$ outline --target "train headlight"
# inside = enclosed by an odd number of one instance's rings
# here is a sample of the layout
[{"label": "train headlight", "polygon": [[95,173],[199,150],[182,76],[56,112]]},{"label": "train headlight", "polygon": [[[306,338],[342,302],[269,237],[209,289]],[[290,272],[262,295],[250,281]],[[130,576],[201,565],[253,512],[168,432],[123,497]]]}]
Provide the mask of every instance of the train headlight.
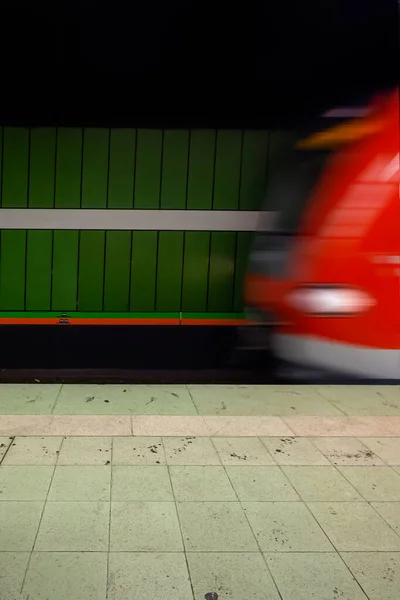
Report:
[{"label": "train headlight", "polygon": [[330,316],[352,316],[363,312],[367,310],[376,303],[374,299],[364,292],[360,290],[338,286],[322,285],[318,286],[305,286],[291,292],[288,297],[288,302],[293,308],[309,315]]}]

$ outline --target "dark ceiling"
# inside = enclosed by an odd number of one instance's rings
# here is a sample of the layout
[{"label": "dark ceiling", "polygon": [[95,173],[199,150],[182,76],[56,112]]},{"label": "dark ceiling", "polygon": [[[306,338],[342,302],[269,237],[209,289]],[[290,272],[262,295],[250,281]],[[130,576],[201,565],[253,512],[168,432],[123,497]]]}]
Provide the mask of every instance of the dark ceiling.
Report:
[{"label": "dark ceiling", "polygon": [[179,1],[108,4],[83,0],[78,3],[57,2],[37,5],[32,13],[3,10],[1,40],[3,80],[0,106],[4,122],[137,125],[268,126],[314,114],[334,104],[363,102],[374,90],[396,85],[399,62],[397,0],[278,0],[225,2],[216,0],[200,3]]}]

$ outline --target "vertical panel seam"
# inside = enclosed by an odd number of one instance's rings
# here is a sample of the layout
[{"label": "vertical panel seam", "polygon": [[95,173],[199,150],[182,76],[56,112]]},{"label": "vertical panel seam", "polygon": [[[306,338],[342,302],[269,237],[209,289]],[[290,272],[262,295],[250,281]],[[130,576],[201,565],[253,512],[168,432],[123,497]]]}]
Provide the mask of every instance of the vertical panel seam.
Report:
[{"label": "vertical panel seam", "polygon": [[[29,232],[25,230],[25,261],[24,284],[24,299],[23,303],[25,312],[27,309],[27,285],[28,263],[28,257],[29,255],[28,250],[28,246]],[[29,207],[30,189],[30,182],[31,160],[31,135],[33,129],[29,128],[28,133],[28,161],[27,184],[27,191],[26,206]]]},{"label": "vertical panel seam", "polygon": [[[78,230],[78,237],[77,260],[77,272],[76,291],[76,295],[75,310],[79,311],[79,292],[80,270],[80,259],[81,237],[81,230]],[[82,207],[83,181],[84,155],[85,129],[82,126],[81,131],[81,164],[80,187],[80,194],[79,203],[81,209]]]},{"label": "vertical panel seam", "polygon": [[[153,310],[157,310],[158,279],[159,245],[160,232],[157,230],[156,255],[155,282],[154,301]],[[160,161],[160,178],[159,189],[158,208],[161,209],[162,180],[163,178],[163,168],[164,146],[164,136],[165,130],[162,128],[161,152]]]}]

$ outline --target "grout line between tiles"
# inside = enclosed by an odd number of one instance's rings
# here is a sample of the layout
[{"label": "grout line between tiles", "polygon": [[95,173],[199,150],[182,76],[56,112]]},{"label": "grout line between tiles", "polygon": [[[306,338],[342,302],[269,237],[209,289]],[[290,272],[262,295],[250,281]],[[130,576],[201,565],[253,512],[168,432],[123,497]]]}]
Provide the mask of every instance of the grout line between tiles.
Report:
[{"label": "grout line between tiles", "polygon": [[277,584],[273,575],[266,560],[265,556],[262,550],[256,534],[252,527],[245,510],[244,509],[229,475],[226,468],[226,465],[223,465],[226,475],[233,489],[242,512],[250,530],[255,540],[262,558],[267,569],[267,571],[270,575],[273,583],[276,589],[278,595],[281,600],[283,600],[283,596],[281,594]]},{"label": "grout line between tiles", "polygon": [[64,386],[64,384],[61,384],[55,399],[54,404],[51,410],[51,415],[53,415],[60,395],[62,390]]},{"label": "grout line between tiles", "polygon": [[108,549],[107,556],[106,579],[106,600],[108,599],[109,595],[109,576],[110,562],[111,536],[111,525],[112,503],[112,498],[113,476],[113,449],[114,439],[115,438],[111,437],[111,446],[110,451],[111,449],[110,474],[110,482],[109,505],[109,513]]},{"label": "grout line between tiles", "polygon": [[20,592],[22,595],[25,584],[28,572],[31,562],[33,554],[37,539],[40,529],[45,509],[48,499],[50,491],[53,481],[59,458],[64,439],[62,439],[59,449],[59,451],[56,455],[56,460],[53,468],[53,472],[50,480],[46,496],[42,509],[35,537],[33,542],[23,580],[21,585]]},{"label": "grout line between tiles", "polygon": [[170,467],[167,463],[166,456],[166,452],[163,437],[161,437],[166,463],[166,466],[171,487],[176,514],[180,532],[185,560],[187,570],[191,589],[192,595],[192,600],[195,600],[195,594],[187,554],[185,542],[180,518],[174,489],[170,471]]}]

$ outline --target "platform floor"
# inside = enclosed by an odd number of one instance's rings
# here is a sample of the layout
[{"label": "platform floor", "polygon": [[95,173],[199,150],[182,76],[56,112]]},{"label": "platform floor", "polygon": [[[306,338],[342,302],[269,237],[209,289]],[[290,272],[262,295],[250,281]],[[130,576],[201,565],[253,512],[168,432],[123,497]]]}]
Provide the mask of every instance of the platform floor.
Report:
[{"label": "platform floor", "polygon": [[[398,600],[400,596],[400,389],[396,387],[303,387],[133,386],[37,386],[0,386],[0,600],[204,600],[278,600]],[[199,435],[186,432],[200,427]]]}]

